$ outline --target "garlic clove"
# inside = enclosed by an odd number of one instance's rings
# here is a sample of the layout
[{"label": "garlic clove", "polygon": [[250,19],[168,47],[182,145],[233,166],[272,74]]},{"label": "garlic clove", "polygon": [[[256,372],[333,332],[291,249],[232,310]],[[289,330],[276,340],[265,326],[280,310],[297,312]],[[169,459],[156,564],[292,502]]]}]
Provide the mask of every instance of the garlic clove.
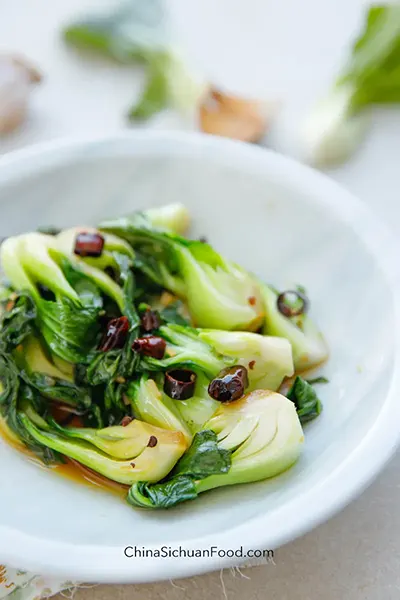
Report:
[{"label": "garlic clove", "polygon": [[13,131],[22,124],[26,117],[28,106],[28,102],[31,86],[41,81],[42,77],[41,73],[23,57],[12,55],[0,55],[0,135],[9,133]]},{"label": "garlic clove", "polygon": [[[27,60],[24,56],[16,55],[11,55],[7,57],[14,65],[24,71],[28,76],[31,83],[39,83],[43,80],[43,75],[39,69]],[[2,58],[0,55],[0,60]]]},{"label": "garlic clove", "polygon": [[230,138],[236,139],[247,142],[259,142],[263,137],[267,129],[269,123],[269,119],[265,105],[258,101],[241,98],[223,93],[215,88],[211,88],[208,95],[200,106],[199,113],[200,129],[207,133]]}]

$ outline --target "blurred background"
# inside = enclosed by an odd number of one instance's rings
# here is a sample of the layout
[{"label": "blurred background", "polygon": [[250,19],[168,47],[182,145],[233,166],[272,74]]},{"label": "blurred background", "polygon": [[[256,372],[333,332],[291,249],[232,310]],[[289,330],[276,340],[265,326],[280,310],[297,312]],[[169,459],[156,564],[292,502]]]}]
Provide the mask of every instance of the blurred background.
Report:
[{"label": "blurred background", "polygon": [[[396,233],[400,233],[400,207],[398,185],[400,141],[400,4],[373,6],[365,0],[165,0],[128,0],[123,6],[114,0],[0,0],[0,155],[35,143],[66,136],[96,136],[128,128],[147,128],[201,130],[262,145],[284,153],[326,172],[364,200]],[[227,596],[234,599],[245,596],[294,600],[319,597],[392,600],[399,597],[400,483],[396,459],[366,493],[336,518],[277,553],[275,566],[255,567],[246,578],[227,576],[223,582],[217,574],[185,581],[178,588],[161,584],[137,588],[103,587],[77,592],[79,600],[122,597],[185,598],[188,594],[196,599]]]},{"label": "blurred background", "polygon": [[[21,95],[28,98],[27,116],[11,133],[0,135],[0,154],[33,143],[67,135],[98,135],[128,127],[199,129],[257,142],[324,169],[379,210],[389,224],[400,219],[396,189],[390,182],[396,178],[400,111],[396,105],[400,100],[400,7],[394,4],[383,4],[384,15],[373,31],[368,31],[365,53],[354,55],[353,46],[365,33],[372,3],[365,0],[216,0],[127,0],[121,13],[121,2],[117,0],[2,0],[0,6],[0,133],[5,114]],[[371,119],[369,124],[347,123],[345,113],[350,104],[333,98],[333,105],[322,118],[317,115],[319,103],[331,97],[338,78],[353,71],[357,79],[356,92],[367,93],[369,101],[361,120]],[[9,56],[22,57],[42,74],[42,80],[21,92],[6,66]],[[172,52],[179,65],[164,62],[158,65],[150,100],[142,113],[155,113],[148,118],[127,119],[145,91],[151,70],[149,55],[164,55]],[[172,102],[163,82],[156,77],[164,68],[174,88]],[[229,103],[233,96],[251,102],[249,106]],[[332,154],[339,153],[339,160],[326,157],[326,136]],[[385,107],[371,108],[373,102],[385,103]],[[214,92],[226,94],[216,99]]]}]

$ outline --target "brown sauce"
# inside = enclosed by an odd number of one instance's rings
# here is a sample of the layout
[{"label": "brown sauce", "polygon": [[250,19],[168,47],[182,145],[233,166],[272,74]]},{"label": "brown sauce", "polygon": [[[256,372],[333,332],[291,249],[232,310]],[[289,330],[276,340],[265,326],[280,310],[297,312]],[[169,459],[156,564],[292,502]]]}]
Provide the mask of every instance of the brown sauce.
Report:
[{"label": "brown sauce", "polygon": [[278,392],[285,396],[293,384],[297,376],[300,376],[305,379],[315,376],[319,376],[319,370],[329,361],[329,356],[318,363],[312,366],[295,372],[293,376],[284,378],[283,382],[278,390]]},{"label": "brown sauce", "polygon": [[129,486],[123,485],[108,479],[86,467],[74,460],[65,457],[66,462],[63,464],[59,464],[48,466],[44,465],[33,453],[16,438],[8,428],[1,417],[0,420],[0,435],[8,445],[26,456],[28,460],[43,469],[50,469],[55,473],[75,482],[106,491],[117,495],[125,500]]},{"label": "brown sauce", "polygon": [[66,458],[66,464],[56,465],[51,467],[57,474],[67,478],[68,479],[93,488],[94,487],[113,493],[125,499],[130,486],[127,486],[110,480],[82,465],[78,462],[72,459]]}]

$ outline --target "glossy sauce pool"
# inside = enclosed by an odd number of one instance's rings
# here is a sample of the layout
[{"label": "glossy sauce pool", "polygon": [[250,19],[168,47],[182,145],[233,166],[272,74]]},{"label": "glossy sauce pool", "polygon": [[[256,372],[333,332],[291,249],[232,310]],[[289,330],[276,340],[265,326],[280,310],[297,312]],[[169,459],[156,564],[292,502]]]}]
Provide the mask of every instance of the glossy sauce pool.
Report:
[{"label": "glossy sauce pool", "polygon": [[38,466],[39,468],[49,470],[68,479],[90,487],[96,487],[125,499],[128,491],[130,487],[110,480],[83,466],[77,462],[64,456],[65,463],[48,466],[44,465],[39,459],[22,444],[13,435],[5,424],[3,419],[0,417],[0,436],[5,440],[7,444],[26,456],[28,460]]}]

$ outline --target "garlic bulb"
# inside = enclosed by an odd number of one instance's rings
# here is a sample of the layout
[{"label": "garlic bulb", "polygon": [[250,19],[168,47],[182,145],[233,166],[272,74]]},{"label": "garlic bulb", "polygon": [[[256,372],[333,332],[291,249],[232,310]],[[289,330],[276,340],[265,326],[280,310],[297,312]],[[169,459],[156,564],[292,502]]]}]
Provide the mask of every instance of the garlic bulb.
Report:
[{"label": "garlic bulb", "polygon": [[31,65],[24,58],[12,55],[0,55],[0,135],[4,135],[13,131],[25,120],[28,107],[28,102],[30,91],[32,85],[40,82],[42,78],[41,73]]}]

